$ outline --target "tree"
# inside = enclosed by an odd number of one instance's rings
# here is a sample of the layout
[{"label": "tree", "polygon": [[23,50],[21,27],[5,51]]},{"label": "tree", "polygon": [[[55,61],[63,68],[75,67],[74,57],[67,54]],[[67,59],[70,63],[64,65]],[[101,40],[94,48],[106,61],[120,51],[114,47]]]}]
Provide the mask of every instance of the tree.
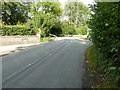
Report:
[{"label": "tree", "polygon": [[87,6],[86,6],[81,2],[67,2],[65,6],[65,12],[64,13],[67,17],[68,15],[69,21],[70,23],[74,22],[72,23],[76,24],[77,27],[85,25],[88,19],[88,16],[90,12]]},{"label": "tree", "polygon": [[41,11],[46,14],[47,13],[49,13],[53,15],[59,17],[57,16],[61,16],[63,11],[61,7],[60,8],[61,4],[58,2],[41,2],[40,5],[42,9]]},{"label": "tree", "polygon": [[51,32],[53,33],[53,27],[52,29],[53,25],[55,29],[55,25],[59,23],[59,18],[58,18],[61,14],[62,16],[62,10],[60,6],[60,3],[58,2],[38,2],[37,4],[31,3],[31,16],[33,16],[31,21],[29,22],[30,24],[28,25],[31,25],[32,23],[33,28],[37,31],[39,27],[41,30],[41,36],[46,37],[47,35],[48,37]]},{"label": "tree", "polygon": [[63,11],[63,10],[60,6],[62,5],[58,2],[38,2],[36,3],[31,3],[31,13],[34,17],[34,13],[35,14],[39,12],[43,13],[44,14],[48,14],[48,13],[58,17],[59,16],[61,16]]},{"label": "tree", "polygon": [[75,27],[74,23],[73,23],[70,25],[68,21],[63,21],[62,23],[62,27],[61,25],[63,35],[72,35],[76,34]]},{"label": "tree", "polygon": [[4,24],[9,25],[16,25],[19,21],[19,23],[23,23],[27,22],[27,21],[29,18],[28,14],[29,12],[29,6],[30,8],[29,3],[25,3],[21,2],[23,3],[19,2],[2,2],[2,22],[3,20]]}]

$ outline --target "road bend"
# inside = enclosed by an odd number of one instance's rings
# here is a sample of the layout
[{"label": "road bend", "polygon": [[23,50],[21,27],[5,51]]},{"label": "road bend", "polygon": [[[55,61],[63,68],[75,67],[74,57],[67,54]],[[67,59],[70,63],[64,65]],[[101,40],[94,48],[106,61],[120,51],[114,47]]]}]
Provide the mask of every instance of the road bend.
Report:
[{"label": "road bend", "polygon": [[2,57],[2,87],[5,88],[82,88],[82,80],[85,68],[84,65],[85,54],[86,48],[90,45],[90,41],[86,40],[70,39],[64,39],[60,40],[57,40],[50,42],[37,45],[28,47],[25,49],[18,52],[15,52],[8,55]]}]

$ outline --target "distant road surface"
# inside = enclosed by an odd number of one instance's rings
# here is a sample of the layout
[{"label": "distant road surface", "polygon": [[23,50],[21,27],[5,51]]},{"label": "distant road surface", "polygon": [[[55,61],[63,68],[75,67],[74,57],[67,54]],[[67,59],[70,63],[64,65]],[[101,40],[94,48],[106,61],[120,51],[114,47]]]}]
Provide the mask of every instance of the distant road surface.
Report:
[{"label": "distant road surface", "polygon": [[82,81],[84,70],[85,69],[84,66],[85,52],[86,48],[90,45],[90,41],[86,40],[71,39],[67,38],[66,39],[62,38],[61,40],[59,39],[51,42],[38,45],[34,46],[27,47],[27,48],[18,52],[11,53],[10,55],[3,56],[2,59],[2,87],[5,88],[82,88]]}]

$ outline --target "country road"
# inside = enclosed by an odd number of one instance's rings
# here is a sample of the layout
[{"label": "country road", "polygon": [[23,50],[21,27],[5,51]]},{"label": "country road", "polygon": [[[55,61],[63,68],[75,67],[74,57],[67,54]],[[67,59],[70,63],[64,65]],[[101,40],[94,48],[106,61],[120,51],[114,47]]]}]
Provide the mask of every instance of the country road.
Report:
[{"label": "country road", "polygon": [[27,48],[18,52],[15,52],[8,55],[2,57],[2,87],[5,88],[82,88],[82,80],[85,68],[84,67],[85,52],[87,47],[91,44],[89,40],[67,39],[64,39],[60,40],[56,40],[48,43],[44,43],[39,45],[27,47]]}]

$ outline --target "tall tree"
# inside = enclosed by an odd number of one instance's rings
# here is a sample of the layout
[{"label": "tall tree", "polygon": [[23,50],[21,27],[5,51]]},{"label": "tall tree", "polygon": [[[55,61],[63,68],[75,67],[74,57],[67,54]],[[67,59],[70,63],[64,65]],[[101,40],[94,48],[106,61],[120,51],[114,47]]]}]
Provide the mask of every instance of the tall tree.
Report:
[{"label": "tall tree", "polygon": [[72,23],[76,24],[77,28],[78,26],[82,26],[86,24],[88,17],[88,16],[90,12],[87,6],[82,3],[83,2],[79,2],[75,1],[77,2],[67,2],[65,6],[65,12],[64,13],[66,17],[67,15],[70,22],[70,23],[74,22]]},{"label": "tall tree", "polygon": [[58,2],[41,2],[41,6],[43,13],[49,13],[55,16],[61,16],[62,15],[62,11],[63,11],[61,7],[60,9],[61,4]]},{"label": "tall tree", "polygon": [[18,22],[23,23],[27,22],[27,21],[29,17],[28,18],[29,9],[30,5],[29,7],[29,3],[25,3],[21,2],[23,3],[19,2],[2,2],[2,22],[3,20],[4,24],[11,25],[16,25]]},{"label": "tall tree", "polygon": [[[58,18],[61,14],[62,16],[62,8],[60,7],[60,3],[58,2],[37,2],[39,3],[34,4],[36,3],[32,3],[31,6],[31,15],[33,16],[31,21],[30,23],[32,24],[36,31],[39,29],[41,30],[41,36],[45,36],[43,37],[48,36],[49,36],[50,32],[53,32],[52,27],[59,22],[59,18]],[[56,28],[55,30],[57,30]]]}]

